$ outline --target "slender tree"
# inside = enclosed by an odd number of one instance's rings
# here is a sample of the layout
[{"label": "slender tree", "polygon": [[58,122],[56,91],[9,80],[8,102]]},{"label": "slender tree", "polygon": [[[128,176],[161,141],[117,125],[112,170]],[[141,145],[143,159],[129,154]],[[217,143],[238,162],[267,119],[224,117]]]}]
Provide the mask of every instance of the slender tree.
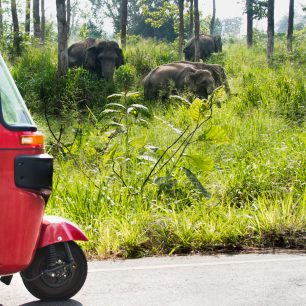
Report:
[{"label": "slender tree", "polygon": [[34,37],[37,38],[41,38],[41,34],[40,19],[40,14],[39,9],[40,5],[39,0],[33,0],[33,15],[34,33]]},{"label": "slender tree", "polygon": [[124,50],[126,48],[126,44],[127,28],[127,14],[128,14],[127,10],[128,4],[128,0],[122,0],[121,3],[121,45]]},{"label": "slender tree", "polygon": [[0,38],[3,37],[3,20],[2,5],[2,1],[0,0]]},{"label": "slender tree", "polygon": [[66,15],[67,21],[67,39],[68,39],[70,35],[71,19],[71,4],[70,0],[67,0],[66,12],[67,16]]},{"label": "slender tree", "polygon": [[294,18],[294,0],[290,0],[289,5],[289,12],[288,23],[287,40],[287,48],[288,52],[291,52],[292,50],[293,32]]},{"label": "slender tree", "polygon": [[194,33],[194,9],[193,4],[194,6],[194,0],[189,0],[190,4],[189,5],[189,34],[189,38],[192,38]]},{"label": "slender tree", "polygon": [[31,0],[26,0],[25,15],[25,32],[28,34],[30,34],[31,18]]},{"label": "slender tree", "polygon": [[17,55],[20,55],[21,51],[20,43],[19,26],[18,16],[17,13],[16,0],[11,0],[11,10],[13,26],[13,40],[14,50]]},{"label": "slender tree", "polygon": [[59,75],[66,75],[68,67],[67,58],[64,53],[64,51],[67,47],[68,35],[67,15],[66,6],[66,0],[56,0],[57,17],[58,31],[58,71]]},{"label": "slender tree", "polygon": [[41,42],[44,43],[45,39],[45,1],[43,0],[41,0]]},{"label": "slender tree", "polygon": [[268,21],[267,34],[268,38],[267,43],[267,59],[270,66],[272,63],[273,54],[274,50],[274,0],[268,0]]},{"label": "slender tree", "polygon": [[246,0],[245,5],[245,11],[247,15],[247,45],[248,47],[252,47],[253,43],[253,20],[255,19],[259,20],[263,18],[263,17],[267,17],[267,0],[262,1],[260,0]]},{"label": "slender tree", "polygon": [[184,0],[178,0],[179,12],[179,56],[181,60],[183,58],[183,54],[184,36]]},{"label": "slender tree", "polygon": [[198,0],[194,0],[194,23],[195,39],[194,44],[195,42],[195,62],[197,62],[200,60],[199,47],[199,33],[200,29],[199,14],[198,4]]},{"label": "slender tree", "polygon": [[30,32],[30,23],[31,7],[30,9],[31,4],[31,0],[26,0],[25,15],[25,31],[28,35]]},{"label": "slender tree", "polygon": [[215,0],[213,0],[213,12],[212,17],[210,23],[210,35],[213,35],[214,34],[215,24],[216,9],[216,5]]},{"label": "slender tree", "polygon": [[253,0],[246,0],[246,5],[247,23],[247,45],[249,48],[252,47],[253,43]]}]

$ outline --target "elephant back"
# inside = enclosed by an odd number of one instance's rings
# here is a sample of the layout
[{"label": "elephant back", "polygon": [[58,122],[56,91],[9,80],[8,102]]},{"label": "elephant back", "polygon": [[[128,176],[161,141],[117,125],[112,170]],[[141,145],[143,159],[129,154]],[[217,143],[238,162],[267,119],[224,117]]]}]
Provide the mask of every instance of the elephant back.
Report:
[{"label": "elephant back", "polygon": [[[207,59],[213,52],[218,52],[222,51],[222,45],[221,38],[219,35],[215,36],[203,34],[202,33],[199,37],[199,48],[200,58],[203,60]],[[195,37],[192,37],[192,38],[188,40],[183,50],[183,51],[185,55],[185,59],[193,61],[194,60],[195,46]]]},{"label": "elephant back", "polygon": [[95,44],[95,39],[91,38],[88,38],[84,40],[73,44],[68,47],[67,51],[68,59],[68,63],[69,67],[74,67],[85,66],[86,62],[86,50],[90,47]]}]

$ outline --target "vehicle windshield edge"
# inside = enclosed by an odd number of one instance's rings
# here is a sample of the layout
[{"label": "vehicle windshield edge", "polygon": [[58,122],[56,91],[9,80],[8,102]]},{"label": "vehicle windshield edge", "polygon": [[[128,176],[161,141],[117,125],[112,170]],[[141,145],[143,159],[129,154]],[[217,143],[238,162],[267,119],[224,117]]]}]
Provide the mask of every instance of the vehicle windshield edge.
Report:
[{"label": "vehicle windshield edge", "polygon": [[36,126],[34,123],[22,97],[21,96],[17,87],[0,53],[0,120],[7,128],[15,130],[36,130]]}]

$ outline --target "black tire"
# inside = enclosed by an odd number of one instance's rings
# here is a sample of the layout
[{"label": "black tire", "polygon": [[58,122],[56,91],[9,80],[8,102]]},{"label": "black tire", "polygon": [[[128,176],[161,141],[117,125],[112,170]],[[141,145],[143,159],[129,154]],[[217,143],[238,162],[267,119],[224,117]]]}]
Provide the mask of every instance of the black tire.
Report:
[{"label": "black tire", "polygon": [[[39,275],[47,269],[48,257],[48,246],[37,250],[35,257],[31,265],[25,270],[21,274],[24,285],[30,293],[39,299],[45,301],[52,301],[67,300],[76,294],[82,288],[87,276],[87,260],[81,248],[75,243],[72,241],[68,243],[76,265],[65,270],[65,277],[62,276],[53,278],[49,275],[45,274],[31,281],[31,280]],[[56,247],[57,260],[68,263],[68,261],[64,245],[63,243],[57,243],[53,245]]]}]

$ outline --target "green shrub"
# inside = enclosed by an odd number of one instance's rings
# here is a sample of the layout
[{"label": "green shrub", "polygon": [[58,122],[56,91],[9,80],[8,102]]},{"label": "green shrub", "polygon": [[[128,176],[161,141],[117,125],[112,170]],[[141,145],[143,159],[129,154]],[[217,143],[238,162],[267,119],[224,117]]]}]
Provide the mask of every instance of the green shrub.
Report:
[{"label": "green shrub", "polygon": [[30,109],[35,112],[41,113],[46,110],[49,115],[65,115],[69,116],[71,111],[85,110],[86,106],[92,108],[102,108],[106,101],[106,97],[115,90],[115,83],[99,80],[96,76],[81,68],[74,69],[70,69],[66,77],[59,77],[57,73],[57,59],[55,46],[51,45],[38,47],[28,47],[26,51],[13,68],[13,74],[18,86]]},{"label": "green shrub", "polygon": [[128,63],[136,69],[136,75],[138,79],[139,86],[143,77],[152,69],[160,65],[178,60],[179,58],[175,47],[168,43],[160,42],[157,43],[156,41],[148,39],[143,39],[135,45],[134,40],[128,43],[128,47],[125,53],[126,59]]}]

